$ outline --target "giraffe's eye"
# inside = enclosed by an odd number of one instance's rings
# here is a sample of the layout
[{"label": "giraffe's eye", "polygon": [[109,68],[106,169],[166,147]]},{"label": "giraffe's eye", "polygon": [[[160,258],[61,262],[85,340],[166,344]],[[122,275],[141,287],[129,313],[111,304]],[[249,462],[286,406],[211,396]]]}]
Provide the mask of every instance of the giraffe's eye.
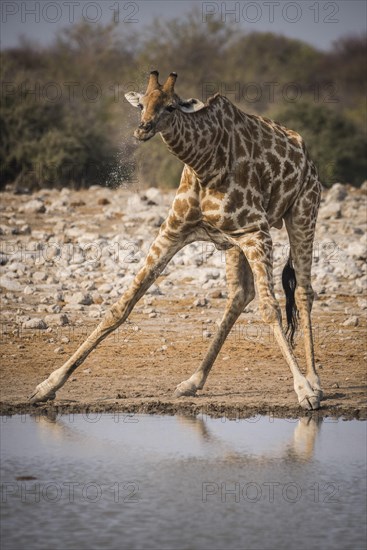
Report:
[{"label": "giraffe's eye", "polygon": [[176,108],[172,105],[168,105],[166,108],[167,111],[169,112],[173,112],[175,109]]},{"label": "giraffe's eye", "polygon": [[139,109],[142,110],[143,110],[143,105],[139,103],[138,106]]}]

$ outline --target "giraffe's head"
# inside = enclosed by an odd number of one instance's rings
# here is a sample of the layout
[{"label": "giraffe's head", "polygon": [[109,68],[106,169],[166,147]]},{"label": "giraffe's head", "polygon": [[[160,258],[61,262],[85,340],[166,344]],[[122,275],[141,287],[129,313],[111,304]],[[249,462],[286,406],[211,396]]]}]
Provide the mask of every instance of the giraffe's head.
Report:
[{"label": "giraffe's head", "polygon": [[186,113],[192,113],[201,109],[205,106],[200,100],[196,99],[183,100],[174,92],[174,86],[178,75],[172,71],[163,85],[158,82],[159,71],[151,71],[147,89],[144,95],[136,92],[130,92],[124,95],[133,106],[141,109],[141,119],[138,127],[133,134],[139,141],[146,141],[152,138],[158,132],[164,131],[169,128],[175,111],[179,110]]}]

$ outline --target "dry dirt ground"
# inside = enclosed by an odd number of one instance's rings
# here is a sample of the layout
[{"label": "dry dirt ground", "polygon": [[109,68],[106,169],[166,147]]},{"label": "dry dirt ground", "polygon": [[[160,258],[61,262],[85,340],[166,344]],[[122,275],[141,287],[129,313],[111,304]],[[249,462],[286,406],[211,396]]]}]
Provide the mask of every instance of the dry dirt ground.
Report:
[{"label": "dry dirt ground", "polygon": [[[192,298],[183,298],[181,293],[185,286],[185,279],[164,295],[152,295],[152,304],[160,313],[155,319],[143,312],[144,306],[138,303],[128,322],[99,345],[59,391],[55,401],[37,406],[29,404],[27,399],[37,385],[62,364],[98,323],[97,319],[80,316],[79,320],[53,330],[52,334],[44,330],[21,329],[17,323],[8,319],[2,323],[1,346],[1,414],[111,411],[171,414],[177,413],[194,414],[202,413],[214,416],[245,417],[260,414],[273,414],[277,416],[297,417],[304,414],[297,401],[290,372],[272,336],[271,330],[254,315],[242,314],[228,338],[214,365],[205,387],[196,397],[172,398],[175,386],[190,376],[199,364],[215,332],[217,320],[221,317],[226,302],[217,290],[211,293],[210,307],[195,307]],[[313,316],[316,358],[324,392],[321,410],[315,414],[356,418],[366,418],[366,318],[360,315],[358,326],[343,326],[345,307],[356,305],[356,297],[349,295],[333,295],[333,307],[323,307],[323,301],[331,297],[321,295],[315,305]],[[295,350],[303,369],[304,365],[302,337],[298,336]],[[20,304],[14,304],[14,319]],[[26,300],[37,300],[33,295]]]},{"label": "dry dirt ground", "polygon": [[[58,338],[66,337],[71,341],[63,346],[64,353],[55,355],[55,343],[49,343],[49,334],[39,330],[9,331],[2,335],[1,414],[55,410],[60,412],[109,411],[172,413],[180,412],[241,417],[263,413],[279,416],[295,416],[303,414],[297,403],[290,374],[268,327],[259,322],[247,324],[244,313],[232,331],[220,353],[204,388],[196,398],[184,397],[174,400],[172,395],[176,385],[191,375],[203,356],[211,338],[204,329],[209,319],[219,319],[226,300],[213,298],[211,309],[201,313],[200,308],[189,309],[189,305],[183,300],[176,300],[173,294],[170,300],[158,295],[155,300],[161,313],[160,319],[150,319],[140,311],[133,312],[128,323],[107,339],[95,350],[58,393],[55,402],[36,407],[27,404],[27,398],[38,383],[64,362],[94,327],[97,322],[88,320],[81,326],[58,327]],[[319,415],[366,418],[366,370],[363,358],[365,351],[365,326],[345,327],[342,337],[335,327],[345,316],[334,312],[331,320],[329,314],[314,316],[316,357],[325,395]],[[303,358],[302,342],[298,337],[296,349],[297,356]],[[189,317],[184,319],[179,316],[188,313]]]}]

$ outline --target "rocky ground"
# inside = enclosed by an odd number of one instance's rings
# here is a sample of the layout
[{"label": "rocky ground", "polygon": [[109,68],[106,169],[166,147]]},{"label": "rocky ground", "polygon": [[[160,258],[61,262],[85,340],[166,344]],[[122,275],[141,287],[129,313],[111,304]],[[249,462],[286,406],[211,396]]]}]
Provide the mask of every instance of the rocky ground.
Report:
[{"label": "rocky ground", "polygon": [[[96,186],[84,191],[44,190],[32,195],[3,192],[1,198],[1,273],[0,277],[2,369],[1,412],[5,414],[36,410],[26,402],[34,387],[65,361],[96,325],[106,309],[119,297],[141,265],[154,236],[168,211],[174,193],[150,189],[134,193],[125,189],[113,190]],[[179,253],[131,314],[129,321],[95,350],[59,392],[54,403],[40,406],[37,411],[108,411],[112,410],[169,413],[182,412],[237,416],[271,412],[279,416],[298,416],[301,412],[293,390],[291,376],[267,326],[262,324],[257,313],[256,301],[248,306],[233,329],[216,362],[205,387],[197,398],[172,399],[175,385],[190,376],[199,363],[214,334],[226,301],[224,254],[209,243],[200,242],[188,246]],[[366,199],[367,183],[359,190],[337,184],[324,193],[315,242],[313,280],[317,296],[313,311],[316,357],[325,392],[321,414],[361,418],[366,416],[366,257]],[[276,291],[283,304],[280,276],[289,251],[285,228],[272,230],[274,242]],[[296,351],[303,367],[302,340],[298,337]]]}]

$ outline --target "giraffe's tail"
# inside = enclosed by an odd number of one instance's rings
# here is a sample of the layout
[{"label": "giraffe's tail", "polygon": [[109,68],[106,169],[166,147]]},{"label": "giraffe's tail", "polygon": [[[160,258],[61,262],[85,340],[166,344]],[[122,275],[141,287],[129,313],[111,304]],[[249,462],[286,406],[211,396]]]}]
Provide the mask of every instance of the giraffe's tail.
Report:
[{"label": "giraffe's tail", "polygon": [[286,298],[286,309],[287,325],[285,333],[292,348],[294,344],[294,336],[298,326],[298,311],[295,300],[295,291],[297,283],[295,271],[293,267],[291,255],[290,254],[282,273],[282,283]]}]

